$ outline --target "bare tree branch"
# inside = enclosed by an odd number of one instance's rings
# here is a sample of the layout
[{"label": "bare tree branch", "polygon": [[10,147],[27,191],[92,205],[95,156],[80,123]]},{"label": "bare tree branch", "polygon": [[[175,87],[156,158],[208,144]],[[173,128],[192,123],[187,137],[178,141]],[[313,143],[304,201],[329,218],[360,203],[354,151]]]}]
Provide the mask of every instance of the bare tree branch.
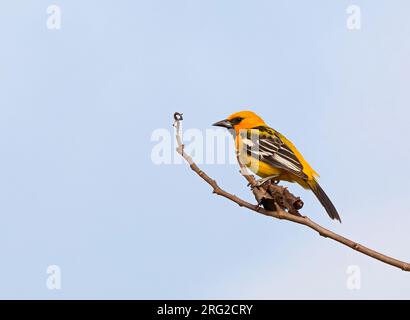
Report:
[{"label": "bare tree branch", "polygon": [[[181,113],[174,113],[174,126],[176,131],[177,151],[188,163],[191,169],[213,188],[213,193],[226,198],[236,203],[241,207],[244,207],[261,214],[275,218],[289,221],[306,226],[318,232],[321,236],[332,239],[363,254],[395,267],[402,269],[404,271],[410,271],[410,264],[388,256],[366,247],[358,243],[337,234],[319,225],[307,217],[285,211],[282,207],[275,203],[276,210],[267,210],[258,204],[252,204],[222,189],[215,180],[210,177],[196,165],[191,156],[184,152],[184,145],[181,137],[180,128],[180,123],[183,119]],[[255,196],[258,201],[265,196],[263,188],[259,187],[255,187],[255,179],[252,175],[248,174],[247,170],[244,166],[238,159],[240,166],[240,172],[249,183]],[[287,189],[282,187],[278,186],[280,188]]]}]

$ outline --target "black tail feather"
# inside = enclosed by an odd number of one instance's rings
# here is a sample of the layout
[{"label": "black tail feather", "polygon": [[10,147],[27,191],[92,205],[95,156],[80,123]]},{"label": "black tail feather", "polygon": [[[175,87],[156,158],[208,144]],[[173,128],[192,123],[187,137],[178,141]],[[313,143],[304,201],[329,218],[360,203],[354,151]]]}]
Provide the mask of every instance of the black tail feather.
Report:
[{"label": "black tail feather", "polygon": [[331,219],[337,219],[341,223],[341,219],[335,207],[329,198],[324,191],[317,182],[315,185],[311,187],[311,189],[315,195],[327,212],[328,214]]}]

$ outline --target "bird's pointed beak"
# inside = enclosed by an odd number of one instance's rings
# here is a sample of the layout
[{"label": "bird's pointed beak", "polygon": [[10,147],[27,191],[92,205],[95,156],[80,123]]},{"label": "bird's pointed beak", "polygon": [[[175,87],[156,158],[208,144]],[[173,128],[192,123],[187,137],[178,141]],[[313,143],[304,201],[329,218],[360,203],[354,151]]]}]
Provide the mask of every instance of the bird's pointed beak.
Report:
[{"label": "bird's pointed beak", "polygon": [[228,129],[232,129],[233,127],[230,121],[225,119],[226,120],[222,120],[217,122],[212,125],[214,126],[223,127]]}]

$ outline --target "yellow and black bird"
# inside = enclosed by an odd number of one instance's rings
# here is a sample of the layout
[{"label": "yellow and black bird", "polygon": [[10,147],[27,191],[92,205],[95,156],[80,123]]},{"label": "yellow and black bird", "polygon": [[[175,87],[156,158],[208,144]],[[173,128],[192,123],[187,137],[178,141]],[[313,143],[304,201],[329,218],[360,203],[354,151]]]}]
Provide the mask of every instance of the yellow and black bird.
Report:
[{"label": "yellow and black bird", "polygon": [[269,126],[257,115],[250,111],[241,111],[231,115],[226,119],[215,123],[212,125],[232,129],[235,140],[236,149],[239,154],[241,159],[245,159],[244,163],[256,174],[262,178],[259,182],[263,182],[272,179],[281,181],[296,182],[304,188],[312,191],[326,210],[330,218],[341,221],[339,214],[329,198],[317,182],[318,175],[307,162],[293,144],[284,136]]}]

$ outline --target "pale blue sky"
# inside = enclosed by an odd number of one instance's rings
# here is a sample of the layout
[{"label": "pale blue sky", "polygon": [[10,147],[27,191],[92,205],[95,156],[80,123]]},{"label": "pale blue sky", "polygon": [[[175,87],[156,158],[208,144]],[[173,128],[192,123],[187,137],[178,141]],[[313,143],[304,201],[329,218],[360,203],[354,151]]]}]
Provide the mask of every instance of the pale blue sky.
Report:
[{"label": "pale blue sky", "polygon": [[[409,170],[410,152],[409,106],[410,96],[410,26],[408,1],[354,1],[362,10],[362,30],[353,32],[346,29],[346,9],[350,1],[186,0],[162,1],[31,1],[14,0],[0,3],[0,218],[0,298],[339,298],[410,298],[410,275],[370,259],[299,226],[253,214],[211,194],[210,189],[182,165],[155,166],[151,160],[151,133],[158,128],[171,128],[173,111],[183,111],[186,117],[185,128],[207,129],[214,122],[239,109],[252,109],[292,140],[321,175],[321,183],[338,208],[343,220],[342,226],[331,221],[312,195],[295,186],[290,189],[305,200],[304,212],[328,228],[401,259],[410,260]],[[233,165],[205,165],[204,169],[230,191],[252,201],[251,195]],[[46,7],[54,3],[62,7],[62,30],[52,31],[46,29]],[[62,272],[62,290],[53,292],[46,288],[46,267],[53,264],[60,265]],[[362,288],[354,292],[346,288],[346,269],[350,264],[361,267]]]}]

